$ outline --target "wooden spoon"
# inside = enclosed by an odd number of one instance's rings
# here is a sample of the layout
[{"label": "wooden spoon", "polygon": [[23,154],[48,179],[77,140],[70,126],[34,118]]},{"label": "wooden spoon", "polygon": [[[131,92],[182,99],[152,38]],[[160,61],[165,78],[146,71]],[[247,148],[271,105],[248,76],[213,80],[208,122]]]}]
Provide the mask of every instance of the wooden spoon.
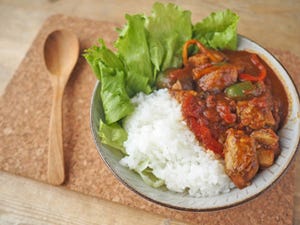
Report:
[{"label": "wooden spoon", "polygon": [[44,47],[44,57],[46,66],[49,72],[50,78],[52,84],[53,92],[52,104],[50,120],[49,131],[48,161],[48,183],[55,185],[59,185],[63,183],[65,178],[63,146],[62,131],[62,99],[65,86],[76,63],[78,59],[79,51],[79,41],[75,34],[66,30],[58,30],[51,33],[47,38]]}]

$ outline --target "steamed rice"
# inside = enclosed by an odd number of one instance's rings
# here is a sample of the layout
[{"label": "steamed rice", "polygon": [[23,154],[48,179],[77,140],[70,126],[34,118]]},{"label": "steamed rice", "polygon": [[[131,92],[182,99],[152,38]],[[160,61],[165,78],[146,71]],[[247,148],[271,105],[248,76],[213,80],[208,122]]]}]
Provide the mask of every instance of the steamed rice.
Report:
[{"label": "steamed rice", "polygon": [[189,130],[182,117],[180,104],[168,94],[167,89],[162,89],[147,95],[141,93],[132,99],[133,102],[136,106],[135,112],[124,121],[124,127],[128,134],[128,138],[124,145],[128,155],[121,160],[121,164],[125,165],[134,170],[141,171],[147,168],[151,168],[154,175],[163,181],[169,190],[177,192],[183,192],[187,191],[191,196],[211,196],[230,191],[232,184],[225,172],[221,161],[214,158],[214,154],[201,147],[195,138],[194,134]]}]

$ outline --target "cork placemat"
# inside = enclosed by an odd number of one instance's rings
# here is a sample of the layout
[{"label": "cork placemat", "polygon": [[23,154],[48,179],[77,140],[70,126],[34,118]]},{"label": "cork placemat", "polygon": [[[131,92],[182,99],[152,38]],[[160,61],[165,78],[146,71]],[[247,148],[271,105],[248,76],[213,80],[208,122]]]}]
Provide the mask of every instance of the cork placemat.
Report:
[{"label": "cork placemat", "polygon": [[[66,88],[63,101],[64,141],[64,147],[66,166],[66,180],[63,186],[68,189],[120,203],[128,206],[134,207],[193,224],[240,224],[262,224],[266,225],[283,224],[292,224],[293,212],[293,195],[295,190],[294,179],[295,175],[294,164],[282,178],[268,190],[253,200],[233,208],[219,211],[197,213],[180,211],[166,208],[147,201],[131,191],[119,182],[105,165],[98,154],[91,135],[89,124],[89,111],[91,95],[96,79],[83,57],[80,57]],[[0,101],[0,169],[18,175],[46,182],[47,156],[48,129],[52,91],[42,56],[44,42],[48,33],[56,29],[65,28],[73,31],[79,36],[81,52],[85,49],[96,43],[98,38],[102,37],[110,47],[117,36],[115,30],[116,24],[69,17],[61,15],[55,15],[46,20],[21,64],[13,77]],[[297,87],[299,87],[300,79],[295,76],[298,69],[296,65],[300,65],[300,59],[287,51],[271,50],[279,59],[294,78]]]}]

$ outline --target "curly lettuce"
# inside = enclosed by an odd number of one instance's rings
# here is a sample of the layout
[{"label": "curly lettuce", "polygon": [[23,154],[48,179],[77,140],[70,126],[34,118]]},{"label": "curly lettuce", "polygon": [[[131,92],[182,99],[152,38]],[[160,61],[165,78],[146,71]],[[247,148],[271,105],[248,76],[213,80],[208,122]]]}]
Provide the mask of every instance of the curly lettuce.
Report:
[{"label": "curly lettuce", "polygon": [[239,20],[239,16],[233,12],[228,9],[227,10],[218,12],[214,12],[209,16],[201,21],[195,24],[193,28],[193,38],[198,40],[208,47],[215,49],[226,49],[237,50],[237,25]]}]

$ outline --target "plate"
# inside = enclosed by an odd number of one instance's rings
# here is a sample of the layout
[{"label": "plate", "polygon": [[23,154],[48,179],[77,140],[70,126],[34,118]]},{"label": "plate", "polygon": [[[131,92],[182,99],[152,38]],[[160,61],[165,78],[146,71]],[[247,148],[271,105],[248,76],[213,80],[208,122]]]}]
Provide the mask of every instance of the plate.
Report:
[{"label": "plate", "polygon": [[103,114],[100,97],[100,85],[99,80],[95,86],[91,101],[90,119],[91,129],[97,149],[103,160],[117,178],[130,189],[146,199],[152,202],[168,207],[182,210],[195,211],[206,211],[222,209],[238,205],[254,198],[272,186],[284,174],[294,157],[298,148],[300,136],[300,116],[299,95],[291,78],[285,69],[273,55],[265,49],[253,41],[239,34],[238,39],[238,50],[245,50],[256,53],[265,60],[277,75],[283,84],[289,100],[289,109],[286,123],[279,131],[281,152],[274,164],[270,167],[258,173],[252,181],[252,184],[243,189],[234,188],[228,193],[221,194],[216,196],[206,197],[193,197],[183,193],[177,193],[160,188],[154,188],[144,183],[140,176],[126,167],[122,166],[119,162],[123,155],[119,151],[102,144],[98,135],[100,117],[103,118]]}]

